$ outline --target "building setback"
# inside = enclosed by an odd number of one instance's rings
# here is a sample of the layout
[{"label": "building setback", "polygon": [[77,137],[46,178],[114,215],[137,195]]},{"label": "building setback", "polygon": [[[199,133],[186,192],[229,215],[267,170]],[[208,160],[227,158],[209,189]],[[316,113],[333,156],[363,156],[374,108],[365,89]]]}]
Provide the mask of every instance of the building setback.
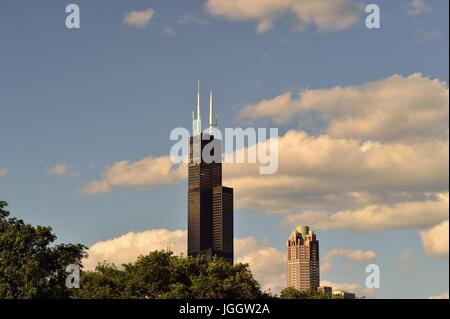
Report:
[{"label": "building setback", "polygon": [[308,226],[300,226],[293,231],[286,243],[287,257],[287,286],[296,288],[300,290],[315,290],[319,287],[320,279],[319,248],[319,242],[316,238],[316,234],[310,230]]}]

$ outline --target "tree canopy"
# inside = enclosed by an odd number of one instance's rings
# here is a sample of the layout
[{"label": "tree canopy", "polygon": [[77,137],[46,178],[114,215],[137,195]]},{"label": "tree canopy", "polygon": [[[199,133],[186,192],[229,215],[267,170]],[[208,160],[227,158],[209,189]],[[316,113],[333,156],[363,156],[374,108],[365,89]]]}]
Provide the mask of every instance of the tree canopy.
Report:
[{"label": "tree canopy", "polygon": [[283,289],[280,294],[280,298],[285,299],[331,299],[331,296],[322,293],[314,290],[299,290],[293,287],[288,287],[284,289]]},{"label": "tree canopy", "polygon": [[[270,293],[262,292],[259,284],[254,278],[247,264],[232,264],[222,259],[216,258],[208,262],[204,256],[189,257],[177,256],[169,251],[154,251],[145,256],[141,256],[134,262],[118,266],[106,263],[100,264],[92,271],[81,271],[80,288],[70,289],[66,287],[67,265],[77,264],[82,269],[82,260],[87,257],[87,247],[80,244],[55,244],[56,237],[51,227],[33,226],[19,219],[10,217],[6,202],[0,200],[0,298],[52,298],[111,299],[116,298],[169,299],[239,299],[272,298]],[[282,291],[280,297],[287,299],[321,299],[330,297],[315,291],[301,291],[289,286]]]},{"label": "tree canopy", "polygon": [[80,244],[52,244],[57,239],[50,227],[34,226],[27,224],[22,220],[9,217],[10,212],[6,210],[8,203],[0,200],[0,298],[67,298],[70,293],[65,284],[67,274],[66,267],[71,264],[81,265],[81,260],[86,255],[84,246]]},{"label": "tree canopy", "polygon": [[93,271],[83,272],[81,276],[80,289],[73,290],[72,298],[132,298],[165,299],[198,298],[202,299],[217,298],[235,299],[240,298],[258,298],[267,297],[261,290],[246,264],[237,264],[233,265],[221,259],[216,258],[209,262],[203,257],[185,257],[175,256],[172,252],[162,251],[152,251],[148,255],[139,257],[135,263],[124,264],[120,269],[111,264],[101,264]]}]

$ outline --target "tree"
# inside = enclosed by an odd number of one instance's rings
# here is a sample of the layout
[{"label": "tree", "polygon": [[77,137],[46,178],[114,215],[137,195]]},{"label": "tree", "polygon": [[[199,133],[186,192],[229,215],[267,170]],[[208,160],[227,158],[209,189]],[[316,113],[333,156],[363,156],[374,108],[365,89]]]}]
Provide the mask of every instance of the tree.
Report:
[{"label": "tree", "polygon": [[204,256],[190,257],[184,257],[174,256],[172,252],[160,251],[154,251],[145,256],[140,256],[135,263],[124,264],[120,269],[113,265],[103,264],[98,266],[95,271],[83,272],[81,276],[81,288],[73,291],[72,298],[125,298],[174,299],[197,298],[260,298],[265,296],[261,291],[259,285],[254,279],[249,269],[248,265],[240,264],[233,265],[217,257],[208,263]]},{"label": "tree", "polygon": [[52,244],[57,239],[50,227],[34,226],[27,224],[22,220],[9,217],[10,212],[6,210],[8,203],[0,200],[0,298],[65,298],[69,297],[69,291],[64,284],[67,276],[66,267],[70,264],[78,264],[81,268],[81,261],[86,255],[85,251],[86,247],[80,244]]},{"label": "tree", "polygon": [[80,289],[72,289],[71,298],[78,299],[117,299],[132,298],[132,294],[128,292],[126,285],[126,273],[120,270],[112,264],[108,264],[104,263],[97,266],[95,271],[83,272],[80,281]]},{"label": "tree", "polygon": [[233,265],[221,259],[216,258],[208,264],[206,271],[193,278],[191,290],[193,295],[196,298],[235,299],[242,298],[249,299],[262,297],[260,286],[253,277],[249,269],[248,264],[237,264]]},{"label": "tree", "polygon": [[331,296],[327,296],[327,295],[314,290],[299,290],[293,287],[288,287],[284,289],[283,289],[280,294],[280,298],[285,299],[331,299]]},{"label": "tree", "polygon": [[146,299],[169,298],[173,299],[188,298],[264,298],[272,296],[261,292],[260,285],[253,277],[248,264],[232,264],[218,257],[208,262],[205,256],[188,257],[176,256],[171,252],[163,251],[154,251],[145,256],[140,256],[136,262],[125,264],[120,267],[108,263],[99,264],[94,271],[81,271],[80,289],[68,289],[65,284],[67,276],[66,267],[71,264],[77,264],[82,270],[82,260],[87,256],[86,247],[80,244],[55,244],[56,237],[50,227],[34,226],[27,224],[22,220],[10,217],[10,212],[6,210],[7,203],[0,200],[0,298],[99,298],[103,299],[122,298],[141,298]]}]

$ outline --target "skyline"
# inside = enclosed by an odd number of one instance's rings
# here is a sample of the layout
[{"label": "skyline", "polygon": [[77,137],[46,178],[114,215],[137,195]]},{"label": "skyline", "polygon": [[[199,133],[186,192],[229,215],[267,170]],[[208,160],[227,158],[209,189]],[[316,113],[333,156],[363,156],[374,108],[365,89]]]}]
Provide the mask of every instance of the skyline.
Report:
[{"label": "skyline", "polygon": [[[68,31],[64,26],[66,2],[54,1],[23,3],[5,1],[0,4],[0,35],[3,40],[0,56],[0,145],[0,199],[10,202],[11,211],[32,224],[51,225],[61,242],[80,242],[93,247],[93,260],[101,258],[108,247],[114,247],[115,260],[129,260],[137,251],[167,247],[168,240],[175,251],[185,248],[187,184],[184,172],[169,161],[170,131],[176,127],[190,128],[191,111],[196,105],[196,82],[200,78],[203,92],[214,91],[215,109],[220,117],[219,127],[279,127],[279,173],[264,179],[250,165],[224,168],[224,184],[235,188],[235,260],[249,262],[262,286],[277,289],[276,282],[284,282],[284,263],[268,264],[274,256],[284,256],[284,244],[291,229],[298,224],[309,224],[321,240],[321,264],[324,281],[364,290],[365,264],[375,262],[381,266],[381,286],[372,297],[383,298],[424,298],[448,293],[448,246],[433,234],[448,231],[448,1],[377,1],[382,11],[382,28],[374,31],[364,28],[364,13],[355,9],[344,19],[334,6],[321,5],[317,14],[310,13],[308,7],[221,6],[221,0],[192,2],[136,1],[131,4],[118,1],[92,3],[80,0],[81,29]],[[367,1],[341,0],[339,4],[351,6]],[[200,100],[207,106],[206,94]],[[120,248],[132,248],[121,254]]]}]

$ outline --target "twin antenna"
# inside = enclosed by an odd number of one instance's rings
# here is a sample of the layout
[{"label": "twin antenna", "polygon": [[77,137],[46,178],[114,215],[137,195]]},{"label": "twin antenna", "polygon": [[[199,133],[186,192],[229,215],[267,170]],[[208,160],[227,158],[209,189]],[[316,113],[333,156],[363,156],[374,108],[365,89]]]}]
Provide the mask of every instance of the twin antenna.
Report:
[{"label": "twin antenna", "polygon": [[[197,100],[197,120],[195,120],[194,115],[194,110],[192,111],[193,131],[194,133],[199,134],[202,132],[201,123],[200,99],[200,81],[198,81]],[[213,93],[211,90],[210,95],[210,107],[209,122],[209,126],[210,134],[212,134],[213,128],[213,127],[217,127],[217,121],[218,123],[217,116],[216,117],[215,122],[213,122]]]}]

